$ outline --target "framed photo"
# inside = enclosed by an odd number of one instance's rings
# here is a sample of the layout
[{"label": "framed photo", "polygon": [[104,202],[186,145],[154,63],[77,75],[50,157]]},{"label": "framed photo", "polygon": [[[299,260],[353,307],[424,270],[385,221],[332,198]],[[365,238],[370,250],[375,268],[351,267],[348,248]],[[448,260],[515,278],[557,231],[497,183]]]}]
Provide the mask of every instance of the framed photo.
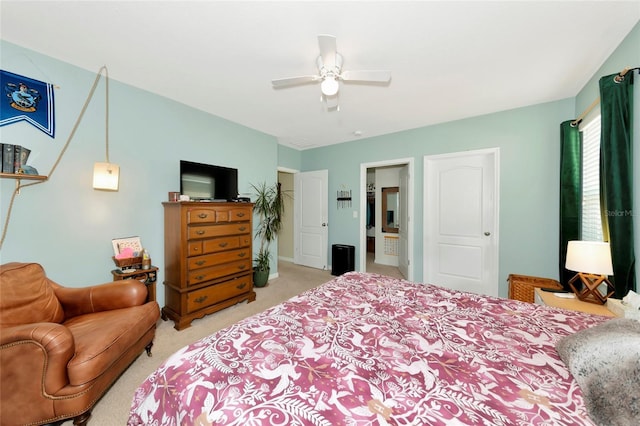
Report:
[{"label": "framed photo", "polygon": [[142,251],[142,247],[140,237],[136,236],[131,237],[112,239],[112,243],[115,256],[119,255],[125,248],[131,248],[134,254],[134,257],[140,255],[138,254]]}]

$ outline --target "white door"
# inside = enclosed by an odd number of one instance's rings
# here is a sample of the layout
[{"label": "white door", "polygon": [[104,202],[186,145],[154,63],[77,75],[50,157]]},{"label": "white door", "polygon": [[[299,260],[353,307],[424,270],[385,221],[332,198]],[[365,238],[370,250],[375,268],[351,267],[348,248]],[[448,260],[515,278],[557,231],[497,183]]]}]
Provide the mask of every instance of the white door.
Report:
[{"label": "white door", "polygon": [[399,207],[400,213],[398,238],[399,236],[398,268],[403,277],[408,278],[409,269],[408,246],[408,230],[409,214],[408,195],[409,187],[408,182],[409,178],[408,173],[408,168],[405,164],[400,170],[399,177]]},{"label": "white door", "polygon": [[499,288],[498,277],[498,241],[499,149],[493,149],[434,156],[425,156],[424,161],[424,215],[424,271],[423,276],[426,282],[458,290],[497,296]]},{"label": "white door", "polygon": [[319,269],[327,269],[328,221],[328,170],[312,171],[294,174],[294,263]]}]

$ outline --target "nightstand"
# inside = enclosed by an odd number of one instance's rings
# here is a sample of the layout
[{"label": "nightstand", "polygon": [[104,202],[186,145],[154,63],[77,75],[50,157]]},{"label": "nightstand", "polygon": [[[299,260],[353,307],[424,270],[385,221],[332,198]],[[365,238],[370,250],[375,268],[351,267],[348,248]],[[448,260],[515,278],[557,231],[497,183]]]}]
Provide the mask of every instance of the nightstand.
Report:
[{"label": "nightstand", "polygon": [[[615,316],[612,312],[603,305],[580,301],[575,296],[572,298],[565,298],[556,296],[557,293],[543,291],[539,288],[535,288],[535,303],[541,305],[549,306],[588,313],[593,314],[612,317]],[[563,293],[566,294],[573,294],[571,293]]]},{"label": "nightstand", "polygon": [[157,272],[159,268],[152,265],[149,269],[136,269],[132,271],[123,271],[119,269],[115,269],[111,271],[114,281],[129,279],[134,279],[139,281],[146,285],[148,293],[147,301],[156,301],[156,290]]}]

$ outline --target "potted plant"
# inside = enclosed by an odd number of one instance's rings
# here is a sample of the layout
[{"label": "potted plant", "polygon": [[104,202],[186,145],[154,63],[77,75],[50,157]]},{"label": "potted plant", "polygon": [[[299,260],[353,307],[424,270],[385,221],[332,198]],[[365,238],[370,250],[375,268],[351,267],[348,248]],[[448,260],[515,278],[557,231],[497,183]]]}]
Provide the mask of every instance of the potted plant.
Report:
[{"label": "potted plant", "polygon": [[254,285],[257,287],[264,287],[267,283],[270,271],[270,243],[275,240],[282,226],[282,217],[284,210],[284,204],[282,198],[281,188],[279,182],[269,186],[264,182],[258,185],[251,185],[257,195],[254,202],[254,213],[258,214],[259,222],[255,234],[255,238],[260,238],[260,243],[259,250],[254,261]]}]

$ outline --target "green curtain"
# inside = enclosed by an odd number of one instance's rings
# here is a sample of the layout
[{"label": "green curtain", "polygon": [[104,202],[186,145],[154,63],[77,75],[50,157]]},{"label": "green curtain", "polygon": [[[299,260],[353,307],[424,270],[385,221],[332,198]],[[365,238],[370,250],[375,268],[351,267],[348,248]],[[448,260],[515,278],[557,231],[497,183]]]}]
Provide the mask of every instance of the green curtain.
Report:
[{"label": "green curtain", "polygon": [[611,281],[615,285],[615,298],[622,298],[631,290],[635,290],[635,261],[633,235],[633,161],[632,152],[633,80],[634,72],[629,72],[622,79],[616,74],[603,77],[599,80],[601,104],[601,146],[600,159],[601,197],[605,239],[610,243],[614,275]]},{"label": "green curtain", "polygon": [[560,221],[559,226],[560,230],[559,251],[559,271],[560,281],[565,289],[570,290],[568,283],[571,278],[575,275],[575,271],[570,271],[565,268],[566,253],[568,241],[581,239],[582,193],[582,134],[578,129],[578,124],[573,120],[562,122],[559,130],[561,134],[560,195]]}]

